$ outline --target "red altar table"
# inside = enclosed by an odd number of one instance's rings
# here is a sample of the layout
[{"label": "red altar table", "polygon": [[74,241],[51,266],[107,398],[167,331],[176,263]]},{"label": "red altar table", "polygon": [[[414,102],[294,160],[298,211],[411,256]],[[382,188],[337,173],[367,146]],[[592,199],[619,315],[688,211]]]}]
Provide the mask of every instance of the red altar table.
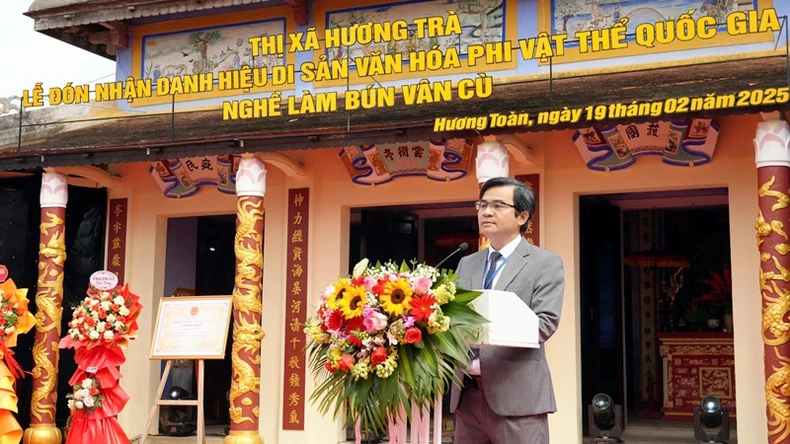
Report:
[{"label": "red altar table", "polygon": [[735,383],[733,333],[706,332],[690,333],[661,333],[657,335],[662,344],[659,350],[663,365],[663,416],[668,419],[691,419],[694,407],[698,406],[702,398],[709,395],[715,396],[721,400],[723,406],[730,408],[730,418],[735,419]]}]

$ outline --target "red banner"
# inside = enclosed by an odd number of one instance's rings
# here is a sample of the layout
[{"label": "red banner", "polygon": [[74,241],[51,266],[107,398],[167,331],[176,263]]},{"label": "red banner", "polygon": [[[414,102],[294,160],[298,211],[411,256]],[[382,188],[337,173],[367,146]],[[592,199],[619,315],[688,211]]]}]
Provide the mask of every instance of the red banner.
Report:
[{"label": "red banner", "polygon": [[540,181],[539,174],[532,174],[530,175],[519,175],[514,177],[519,181],[524,183],[533,189],[535,193],[535,210],[530,222],[527,230],[524,236],[528,242],[539,247],[540,237],[539,208],[539,189]]},{"label": "red banner", "polygon": [[284,339],[285,343],[283,407],[283,430],[304,430],[305,390],[304,384],[305,376],[306,354],[303,350],[304,340],[303,326],[306,322],[308,249],[309,188],[289,190],[287,237],[287,261],[285,318],[286,322]]},{"label": "red banner", "polygon": [[123,285],[124,279],[126,244],[127,220],[127,205],[128,199],[125,198],[121,199],[111,199],[109,206],[109,227],[107,249],[107,270],[117,275],[119,284]]}]

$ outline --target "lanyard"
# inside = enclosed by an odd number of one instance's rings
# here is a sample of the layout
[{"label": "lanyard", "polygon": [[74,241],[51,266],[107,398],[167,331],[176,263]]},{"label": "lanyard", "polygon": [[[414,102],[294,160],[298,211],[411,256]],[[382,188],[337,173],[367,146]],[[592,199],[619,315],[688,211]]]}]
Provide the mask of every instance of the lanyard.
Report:
[{"label": "lanyard", "polygon": [[[484,288],[489,290],[491,286],[498,275],[502,268],[507,262],[509,258],[510,257],[506,258],[503,257],[503,259],[501,263],[495,270],[495,271],[491,277],[490,281],[485,281],[484,284]],[[488,266],[490,255],[488,259],[487,257],[486,266],[486,274],[489,270],[489,266]]]}]

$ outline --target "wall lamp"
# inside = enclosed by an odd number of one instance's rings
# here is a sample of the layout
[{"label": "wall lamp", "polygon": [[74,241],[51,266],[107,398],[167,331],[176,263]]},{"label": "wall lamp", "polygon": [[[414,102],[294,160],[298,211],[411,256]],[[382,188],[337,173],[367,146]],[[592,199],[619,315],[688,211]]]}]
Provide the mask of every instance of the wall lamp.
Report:
[{"label": "wall lamp", "polygon": [[693,412],[695,439],[700,441],[700,443],[710,443],[727,444],[729,437],[729,408],[723,407],[720,400],[714,396],[707,396],[702,399],[699,407],[694,407]]},{"label": "wall lamp", "polygon": [[620,439],[623,427],[622,406],[616,405],[611,397],[604,393],[599,393],[594,396],[590,405],[588,405],[588,423],[591,436],[594,436],[589,444],[599,444],[622,443],[625,442]]}]

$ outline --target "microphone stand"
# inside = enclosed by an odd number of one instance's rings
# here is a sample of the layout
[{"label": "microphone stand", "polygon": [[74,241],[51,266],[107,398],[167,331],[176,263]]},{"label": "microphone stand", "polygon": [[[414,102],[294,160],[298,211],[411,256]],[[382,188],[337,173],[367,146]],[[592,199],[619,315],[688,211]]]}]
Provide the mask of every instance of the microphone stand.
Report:
[{"label": "microphone stand", "polygon": [[468,247],[468,243],[464,242],[460,244],[458,248],[438,263],[435,267],[437,269],[445,262],[459,252],[464,251],[469,248]]}]

